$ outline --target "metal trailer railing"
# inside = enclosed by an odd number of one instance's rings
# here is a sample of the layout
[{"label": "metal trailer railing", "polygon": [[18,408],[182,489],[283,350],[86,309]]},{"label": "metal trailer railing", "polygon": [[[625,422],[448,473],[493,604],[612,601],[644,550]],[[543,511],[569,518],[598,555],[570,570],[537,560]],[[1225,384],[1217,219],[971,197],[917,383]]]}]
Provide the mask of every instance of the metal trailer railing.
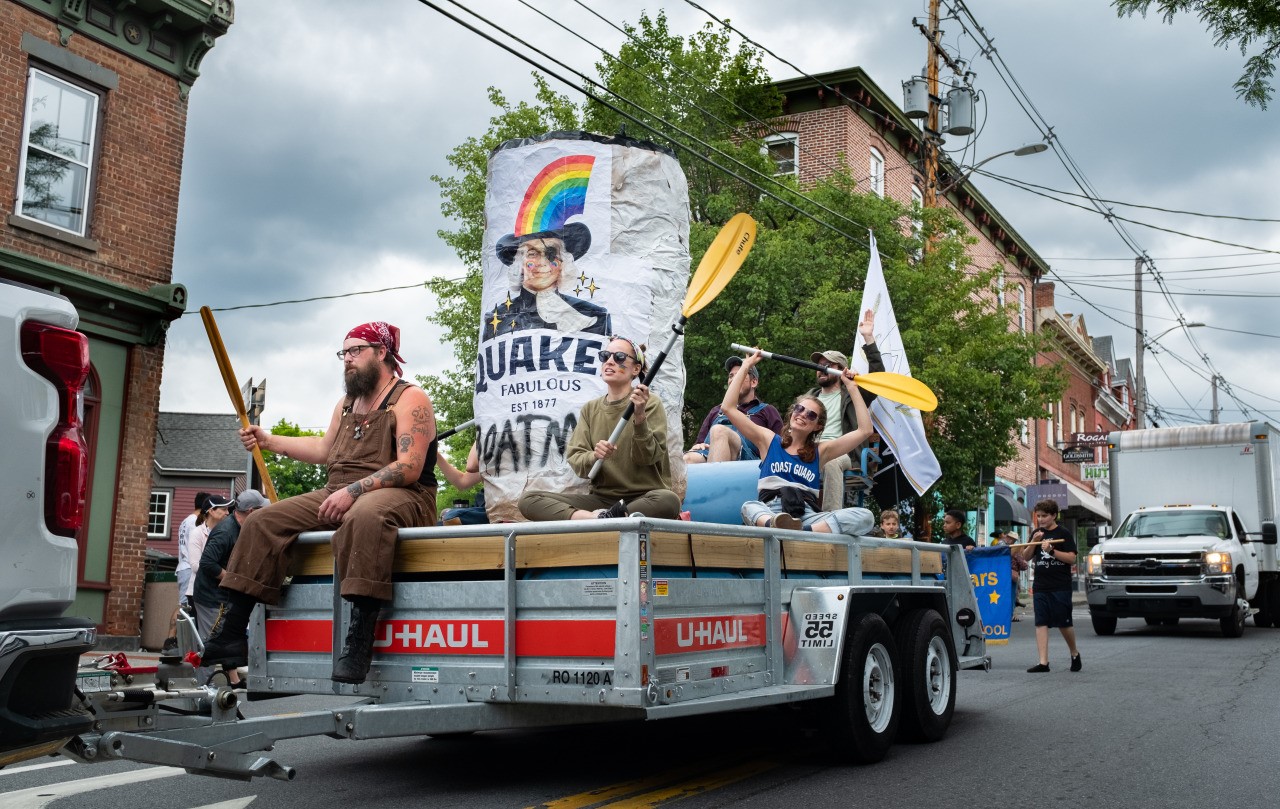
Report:
[{"label": "metal trailer railing", "polygon": [[[485,580],[462,574],[397,574],[394,599],[382,616],[379,648],[368,681],[355,686],[332,683],[327,675],[345,634],[345,610],[332,578],[296,576],[280,605],[254,611],[247,695],[340,694],[364,699],[358,704],[320,711],[243,719],[237,708],[246,691],[198,686],[187,667],[161,665],[156,688],[84,694],[96,718],[94,732],[75,739],[63,752],[82,761],[131,759],[229,777],[293,777],[294,770],[264,755],[278,740],[317,735],[362,739],[673,717],[822,699],[836,701],[853,726],[851,756],[875,761],[893,741],[899,720],[926,738],[941,738],[954,706],[955,670],[990,666],[964,554],[956,547],[918,542],[632,517],[623,519],[401,529],[402,551],[416,540],[489,539],[501,543],[502,565]],[[519,567],[520,544],[603,532],[617,536],[616,571],[588,571],[585,578],[540,578]],[[759,551],[762,571],[716,578],[658,567],[653,553],[674,536],[743,544]],[[811,546],[840,556],[846,570],[840,574],[786,570],[784,546],[795,556]],[[898,574],[869,573],[863,562],[888,550],[909,561]],[[328,543],[331,533],[313,531],[298,538],[301,549]],[[922,572],[936,557],[948,576]]]}]

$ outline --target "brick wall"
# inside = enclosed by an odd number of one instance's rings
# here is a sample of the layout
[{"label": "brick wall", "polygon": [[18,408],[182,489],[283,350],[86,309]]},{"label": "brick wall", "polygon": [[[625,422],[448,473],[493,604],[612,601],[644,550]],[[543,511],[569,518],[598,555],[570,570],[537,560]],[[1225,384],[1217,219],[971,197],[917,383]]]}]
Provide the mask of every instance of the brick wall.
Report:
[{"label": "brick wall", "polygon": [[[923,179],[910,160],[895,148],[861,117],[846,105],[833,106],[787,115],[773,122],[772,128],[779,132],[795,132],[798,136],[801,186],[811,186],[836,170],[843,160],[861,190],[870,192],[869,170],[870,148],[875,147],[885,159],[885,196],[909,206],[913,198],[913,188],[923,188]],[[1003,262],[1006,269],[1006,281],[1021,286],[1025,306],[1024,325],[1029,330],[1032,324],[1031,280],[1010,259],[991,237],[988,227],[981,227],[973,220],[973,210],[955,208],[948,200],[941,200],[960,217],[969,234],[978,241],[967,250],[975,268],[986,269]],[[1028,437],[1025,445],[1017,434],[1011,437],[1018,454],[1013,461],[996,469],[999,476],[1024,486],[1037,482],[1035,438],[1038,422],[1028,424]],[[1021,328],[1016,321],[1011,321],[1010,329]],[[1015,300],[1008,300],[1013,312]]]},{"label": "brick wall", "polygon": [[[65,46],[68,51],[118,74],[120,87],[106,94],[89,236],[101,245],[96,253],[57,240],[8,226],[0,227],[0,247],[31,255],[139,289],[170,282],[187,108],[176,80],[78,34]],[[12,3],[0,3],[0,190],[0,219],[13,213],[27,82],[28,55],[21,48],[22,35],[26,31],[56,46],[60,38],[55,23]]]},{"label": "brick wall", "polygon": [[[25,32],[57,47],[61,41],[55,23],[13,3],[0,3],[0,247],[140,290],[170,282],[187,111],[176,80],[86,37],[73,34],[65,50],[117,74],[119,86],[104,95],[88,237],[98,243],[97,251],[7,224],[16,197],[29,56],[20,45]],[[110,589],[103,629],[110,635],[138,635],[151,472],[164,347],[132,346],[129,355],[117,495],[111,541]]]}]

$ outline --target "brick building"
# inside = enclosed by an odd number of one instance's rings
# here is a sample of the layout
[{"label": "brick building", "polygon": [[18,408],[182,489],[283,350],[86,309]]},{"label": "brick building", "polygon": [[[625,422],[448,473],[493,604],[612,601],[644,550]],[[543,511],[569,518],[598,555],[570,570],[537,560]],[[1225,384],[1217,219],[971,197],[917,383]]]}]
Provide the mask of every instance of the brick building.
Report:
[{"label": "brick building", "polygon": [[1083,315],[1061,314],[1055,306],[1055,284],[1043,281],[1034,287],[1035,328],[1049,340],[1049,348],[1037,358],[1042,365],[1056,364],[1064,370],[1068,383],[1061,399],[1050,406],[1047,417],[1037,426],[1037,485],[1028,492],[1029,500],[1050,496],[1063,508],[1063,520],[1071,526],[1109,521],[1109,490],[1106,484],[1105,465],[1108,461],[1105,441],[1090,442],[1089,437],[1134,427],[1134,379],[1129,361],[1115,359],[1112,338],[1090,338]]},{"label": "brick building", "polygon": [[193,511],[196,494],[200,491],[230,499],[243,490],[252,456],[246,453],[238,437],[240,422],[235,414],[178,413],[161,411],[158,416],[148,527],[148,541],[150,550],[176,557],[178,552],[178,529],[183,519]]},{"label": "brick building", "polygon": [[137,638],[151,487],[152,464],[166,328],[186,307],[186,290],[172,281],[172,261],[189,92],[205,55],[234,20],[232,0],[0,0],[0,96],[9,99],[0,118],[0,187],[7,189],[0,204],[0,276],[59,292],[70,299],[80,314],[80,330],[89,337],[92,369],[85,403],[90,473],[85,525],[79,536],[79,587],[70,614],[96,620],[103,635]]},{"label": "brick building", "polygon": [[[924,143],[921,129],[859,67],[776,83],[783,96],[783,115],[774,121],[765,143],[780,173],[794,174],[802,186],[813,184],[845,162],[861,188],[909,205],[924,200]],[[1071,378],[1071,396],[1063,398],[1069,416],[1074,402],[1078,424],[1119,426],[1124,419],[1110,402],[1117,397],[1114,389],[1098,403],[1085,391],[1116,384],[1132,386],[1132,379],[1119,377],[1109,346],[1105,361],[1088,347],[1091,341],[1083,331],[1083,318],[1073,327],[1053,310],[1052,284],[1041,284],[1044,300],[1032,298],[1038,282],[1051,268],[954,164],[940,165],[938,204],[954,211],[977,242],[968,251],[975,267],[1004,266],[1006,275],[1001,303],[1011,311],[1010,329],[1028,330],[1049,328],[1060,334],[1061,349],[1041,358],[1042,365],[1061,361]],[[981,538],[994,527],[1028,525],[1031,502],[1027,487],[1069,479],[1075,488],[1071,516],[1097,515],[1079,503],[1098,501],[1093,489],[1082,481],[1078,467],[1061,463],[1061,443],[1047,443],[1046,420],[1027,423],[1012,438],[1017,457],[996,470],[985,508],[978,509],[977,535]]]}]

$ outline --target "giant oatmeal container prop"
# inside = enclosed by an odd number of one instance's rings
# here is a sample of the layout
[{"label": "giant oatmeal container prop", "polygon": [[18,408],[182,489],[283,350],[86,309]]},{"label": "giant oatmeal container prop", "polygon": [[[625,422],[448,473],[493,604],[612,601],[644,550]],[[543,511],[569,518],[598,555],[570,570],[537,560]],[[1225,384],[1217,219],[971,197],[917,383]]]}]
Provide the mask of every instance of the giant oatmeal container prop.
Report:
[{"label": "giant oatmeal container prop", "polygon": [[[656,352],[669,336],[670,324],[678,317],[690,274],[688,184],[674,155],[655,145],[628,139],[564,132],[505,142],[490,157],[482,261],[483,285],[474,399],[478,447],[491,521],[521,520],[516,501],[527,490],[586,491],[587,485],[564,461],[564,450],[582,404],[605,393],[597,353],[614,333],[648,345]],[[652,387],[665,406],[672,476],[679,495],[684,487],[680,417],[683,407],[684,369],[680,343],[667,359]]]}]

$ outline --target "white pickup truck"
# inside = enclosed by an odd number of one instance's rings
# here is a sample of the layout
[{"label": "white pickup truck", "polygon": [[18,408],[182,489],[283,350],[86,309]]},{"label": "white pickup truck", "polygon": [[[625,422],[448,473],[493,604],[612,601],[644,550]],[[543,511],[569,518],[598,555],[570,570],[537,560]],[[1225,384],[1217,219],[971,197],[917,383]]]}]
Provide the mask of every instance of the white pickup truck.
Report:
[{"label": "white pickup truck", "polygon": [[[1224,637],[1240,637],[1251,600],[1256,599],[1260,582],[1258,544],[1251,541],[1234,509],[1221,506],[1172,505],[1139,509],[1127,516],[1110,538],[1094,548],[1087,558],[1086,585],[1093,627],[1100,636],[1114,634],[1120,617],[1141,617],[1149,624],[1175,625],[1182,618],[1218,618]],[[1274,544],[1275,525],[1268,522],[1264,529]]]},{"label": "white pickup truck", "polygon": [[93,717],[74,697],[79,657],[97,641],[93,622],[64,616],[75,595],[77,571],[76,533],[83,519],[87,480],[87,449],[81,433],[83,387],[90,367],[86,336],[76,331],[77,313],[66,297],[0,278],[0,406],[0,439],[5,461],[0,466],[0,646],[0,766],[55,751],[73,737],[90,729]]},{"label": "white pickup truck", "polygon": [[1280,578],[1276,556],[1274,457],[1270,449],[1271,425],[1256,422],[1225,425],[1203,425],[1112,433],[1109,448],[1115,533],[1093,548],[1086,559],[1086,592],[1094,630],[1102,636],[1115,633],[1118,618],[1142,618],[1150,625],[1173,625],[1183,618],[1219,619],[1225,637],[1240,637],[1249,614],[1257,627],[1280,625]]}]

